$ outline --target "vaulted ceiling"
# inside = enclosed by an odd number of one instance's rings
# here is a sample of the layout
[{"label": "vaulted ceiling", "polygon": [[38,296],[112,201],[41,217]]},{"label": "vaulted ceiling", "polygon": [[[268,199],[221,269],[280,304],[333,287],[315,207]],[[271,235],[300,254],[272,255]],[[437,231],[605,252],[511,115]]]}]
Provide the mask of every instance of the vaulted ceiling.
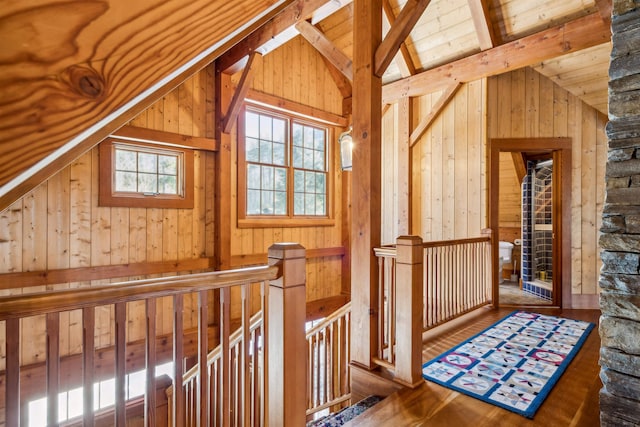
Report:
[{"label": "vaulted ceiling", "polygon": [[[302,33],[325,57],[344,96],[348,98],[354,44],[352,0],[194,0],[186,7],[182,1],[144,0],[73,1],[62,3],[51,0],[6,1],[0,15],[0,211],[10,203],[109,134],[207,63],[217,58],[221,68],[231,73],[242,69],[250,52],[256,50],[264,55]],[[402,45],[390,64],[383,68],[383,101],[392,102],[399,97],[446,88],[447,84],[463,82],[529,65],[603,113],[607,112],[608,65],[611,46],[608,32],[611,0],[383,0],[385,20],[383,30],[401,34]]]}]

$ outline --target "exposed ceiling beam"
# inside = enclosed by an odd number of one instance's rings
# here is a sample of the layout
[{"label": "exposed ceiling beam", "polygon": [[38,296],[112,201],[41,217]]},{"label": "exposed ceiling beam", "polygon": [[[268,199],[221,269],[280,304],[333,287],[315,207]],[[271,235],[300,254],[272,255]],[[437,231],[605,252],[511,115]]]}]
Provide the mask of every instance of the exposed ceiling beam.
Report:
[{"label": "exposed ceiling beam", "polygon": [[[416,74],[416,69],[407,46],[406,41],[403,41],[400,46],[400,51],[401,55],[400,60],[397,61],[397,64],[403,77],[407,77]],[[389,0],[383,0],[383,10],[388,22],[392,27],[396,19],[396,17],[392,7],[389,2]]]},{"label": "exposed ceiling beam", "polygon": [[299,34],[294,27],[297,22],[311,18],[316,11],[327,9],[322,12],[322,16],[328,15],[335,8],[343,7],[347,2],[343,0],[336,3],[336,0],[297,0],[260,28],[236,45],[219,58],[217,65],[220,71],[231,73],[236,72],[243,68],[244,64],[239,64],[253,51],[258,50],[265,55],[270,49],[265,48],[266,44],[280,45]]},{"label": "exposed ceiling beam", "polygon": [[611,39],[610,29],[597,12],[584,17],[496,47],[452,62],[383,86],[383,103],[389,103],[406,96],[418,96],[440,90],[454,82],[469,82],[485,77],[501,74],[565,54],[577,51],[607,42]]},{"label": "exposed ceiling beam", "polygon": [[347,98],[352,96],[352,84],[341,71],[332,64],[327,58],[322,55],[320,55],[327,68],[328,71],[335,83],[343,98]]},{"label": "exposed ceiling beam", "polygon": [[459,83],[454,83],[447,87],[438,100],[433,106],[429,114],[422,118],[420,122],[411,134],[409,140],[411,148],[416,144],[432,123],[453,98],[463,83]]},{"label": "exposed ceiling beam", "polygon": [[[0,156],[3,165],[0,169],[0,211],[77,158],[244,38],[287,6],[291,0],[195,0],[186,4],[156,0],[147,0],[144,7],[113,9],[102,3],[85,2],[79,5],[46,0],[26,13],[11,14],[5,31],[0,29],[0,36],[12,50],[2,52],[4,60],[0,91],[3,112],[0,118]],[[56,26],[49,25],[52,15],[61,19]],[[30,33],[8,32],[7,28],[21,29]],[[82,38],[73,35],[81,31]],[[24,44],[18,40],[33,40]]]},{"label": "exposed ceiling beam", "polygon": [[494,30],[489,13],[489,7],[488,0],[468,0],[468,3],[473,21],[475,27],[481,50],[486,50],[496,46],[499,42]]},{"label": "exposed ceiling beam", "polygon": [[524,153],[520,152],[513,151],[511,153],[514,166],[519,183],[521,185],[527,173],[526,169]]},{"label": "exposed ceiling beam", "polygon": [[230,133],[233,126],[236,121],[247,92],[251,85],[253,74],[255,70],[262,60],[262,55],[254,50],[250,55],[246,66],[241,77],[238,85],[234,93],[226,115],[225,115],[222,128],[224,133]]},{"label": "exposed ceiling beam", "polygon": [[405,5],[400,13],[392,25],[390,30],[378,48],[375,53],[375,75],[381,77],[384,73],[398,51],[401,45],[413,29],[415,25],[430,2],[430,0],[409,0]]},{"label": "exposed ceiling beam", "polygon": [[598,8],[600,14],[605,22],[609,22],[611,21],[612,9],[612,0],[595,0],[596,5]]},{"label": "exposed ceiling beam", "polygon": [[352,60],[338,48],[317,28],[307,21],[299,21],[295,27],[300,33],[314,48],[340,71],[349,81],[353,81],[353,77]]}]

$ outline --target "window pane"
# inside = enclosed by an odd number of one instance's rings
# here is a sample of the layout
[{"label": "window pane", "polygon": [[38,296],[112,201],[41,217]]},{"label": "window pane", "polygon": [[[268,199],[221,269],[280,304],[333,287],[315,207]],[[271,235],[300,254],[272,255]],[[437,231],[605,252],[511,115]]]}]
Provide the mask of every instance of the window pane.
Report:
[{"label": "window pane", "polygon": [[299,147],[294,147],[293,150],[293,166],[296,168],[302,168],[303,166],[303,149]]},{"label": "window pane", "polygon": [[245,132],[247,137],[259,138],[259,115],[255,113],[251,112],[246,112]]},{"label": "window pane", "polygon": [[304,193],[301,193],[298,192],[294,193],[294,214],[297,215],[303,215],[304,213]]},{"label": "window pane", "polygon": [[314,162],[313,151],[305,148],[304,151],[304,158],[303,167],[306,169],[313,169],[314,165]]},{"label": "window pane", "polygon": [[165,194],[178,194],[177,187],[177,183],[176,176],[168,175],[158,175],[158,193]]},{"label": "window pane", "polygon": [[157,193],[157,175],[153,174],[140,173],[138,176],[138,192],[147,193]]},{"label": "window pane", "polygon": [[283,144],[278,143],[274,143],[272,147],[273,147],[273,164],[285,166],[283,165],[286,165],[285,150],[285,145]]},{"label": "window pane", "polygon": [[325,136],[325,132],[323,130],[319,129],[314,129],[314,146],[315,150],[322,151],[324,151]]},{"label": "window pane", "polygon": [[260,214],[260,190],[247,190],[247,215],[255,215]]},{"label": "window pane", "polygon": [[173,175],[177,175],[177,156],[172,156],[160,155],[158,158],[158,165],[159,167],[158,172],[162,174]]},{"label": "window pane", "polygon": [[115,166],[117,170],[128,171],[136,171],[136,153],[131,151],[126,150],[116,149],[115,151],[116,157]]},{"label": "window pane", "polygon": [[286,205],[287,203],[286,192],[277,191],[274,195],[275,197],[274,204],[275,212],[273,212],[277,215],[286,215]]},{"label": "window pane", "polygon": [[325,215],[326,208],[325,203],[325,196],[320,194],[316,194],[315,214],[318,215]]},{"label": "window pane", "polygon": [[293,123],[293,145],[296,146],[302,146],[303,144],[303,129],[301,125]]},{"label": "window pane", "polygon": [[313,151],[314,155],[314,170],[324,171],[325,170],[324,157],[324,152],[320,151]]},{"label": "window pane", "polygon": [[325,193],[325,174],[321,173],[316,173],[315,176],[316,192],[319,193]]},{"label": "window pane", "polygon": [[261,213],[267,215],[274,215],[274,208],[273,191],[261,191],[262,198],[261,203]]},{"label": "window pane", "polygon": [[257,139],[251,138],[247,138],[245,146],[246,156],[246,160],[248,161],[259,162],[259,143]]},{"label": "window pane", "polygon": [[304,128],[304,144],[305,148],[313,148],[314,145],[313,128],[306,126]]},{"label": "window pane", "polygon": [[311,172],[305,172],[305,192],[308,193],[315,193],[315,174]]},{"label": "window pane", "polygon": [[273,167],[269,167],[263,166],[262,169],[262,189],[273,190],[274,188],[274,169]]},{"label": "window pane", "polygon": [[313,194],[305,194],[305,214],[308,215],[314,215],[315,213],[315,195]]},{"label": "window pane", "polygon": [[273,141],[276,142],[285,143],[286,129],[286,121],[281,119],[273,119]]},{"label": "window pane", "polygon": [[272,143],[269,141],[260,140],[260,162],[263,163],[267,163],[271,164],[272,162]]},{"label": "window pane", "polygon": [[150,153],[144,153],[140,152],[138,155],[138,171],[140,172],[157,173],[157,155]]},{"label": "window pane", "polygon": [[115,171],[115,191],[120,192],[137,192],[137,185],[136,180],[137,174],[134,172],[125,172]]},{"label": "window pane", "polygon": [[261,176],[260,169],[261,168],[259,165],[249,164],[247,166],[247,188],[254,189],[260,189]]},{"label": "window pane", "polygon": [[268,116],[260,115],[260,139],[271,140],[272,140],[272,118]]},{"label": "window pane", "polygon": [[295,171],[294,172],[294,191],[297,192],[304,192],[304,172],[302,171],[297,170]]},{"label": "window pane", "polygon": [[274,181],[274,189],[278,191],[286,191],[287,184],[286,169],[282,168],[275,168]]}]

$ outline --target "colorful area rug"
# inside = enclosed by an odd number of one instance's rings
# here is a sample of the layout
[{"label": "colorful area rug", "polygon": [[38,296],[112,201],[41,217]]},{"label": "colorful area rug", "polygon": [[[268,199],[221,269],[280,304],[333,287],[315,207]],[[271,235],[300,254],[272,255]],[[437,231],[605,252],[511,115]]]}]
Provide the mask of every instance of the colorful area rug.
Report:
[{"label": "colorful area rug", "polygon": [[532,418],[552,388],[575,356],[595,325],[587,322],[520,311],[516,311],[480,333],[423,365],[423,377],[428,380],[527,417]]}]

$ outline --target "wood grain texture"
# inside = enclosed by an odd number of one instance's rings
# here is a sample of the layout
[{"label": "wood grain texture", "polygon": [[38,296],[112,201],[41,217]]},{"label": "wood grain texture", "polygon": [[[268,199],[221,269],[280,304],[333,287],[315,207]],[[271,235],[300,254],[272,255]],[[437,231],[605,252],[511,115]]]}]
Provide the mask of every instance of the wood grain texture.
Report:
[{"label": "wood grain texture", "polygon": [[[22,4],[3,10],[3,77],[0,83],[0,97],[2,104],[0,127],[6,129],[0,140],[0,153],[7,166],[0,173],[0,210],[5,207],[104,138],[191,74],[206,65],[289,2],[282,0],[192,2],[185,6],[182,2],[150,0],[135,3],[115,0],[108,2],[85,2]],[[48,25],[49,16],[58,16],[58,26]],[[44,161],[44,166],[33,167],[38,161]]]}]

